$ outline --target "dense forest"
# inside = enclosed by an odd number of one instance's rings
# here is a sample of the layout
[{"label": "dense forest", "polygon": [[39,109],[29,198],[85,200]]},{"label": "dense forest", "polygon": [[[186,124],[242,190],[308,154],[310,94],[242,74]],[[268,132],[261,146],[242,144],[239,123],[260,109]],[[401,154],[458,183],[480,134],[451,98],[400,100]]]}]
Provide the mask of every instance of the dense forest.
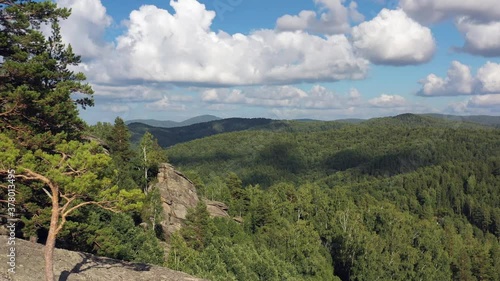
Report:
[{"label": "dense forest", "polygon": [[[78,108],[94,106],[93,92],[84,75],[69,69],[82,61],[70,48],[62,43],[59,20],[69,17],[70,12],[49,1],[1,1],[0,57],[0,194],[1,224],[15,223],[15,237],[45,244],[46,280],[54,280],[53,249],[58,247],[125,260],[162,265],[215,281],[245,280],[286,281],[365,280],[500,280],[500,132],[494,118],[481,117],[483,125],[454,119],[410,114],[352,122],[288,121],[229,119],[177,128],[159,128],[138,124],[127,126],[120,117],[113,123],[98,123],[89,127],[79,116]],[[150,218],[161,206],[159,195],[153,188],[158,167],[161,162],[170,162],[186,174],[195,185],[201,197],[226,203],[233,218],[211,218],[203,201],[188,212],[184,227],[168,239]],[[47,39],[39,29],[43,23],[51,32]],[[164,138],[156,132],[166,133],[170,139]]]},{"label": "dense forest", "polygon": [[[241,216],[244,220],[243,225],[215,220],[202,248],[192,247],[189,239],[179,239],[177,263],[179,269],[217,280],[373,280],[500,280],[500,130],[478,125],[406,114],[394,117],[374,119],[358,124],[327,122],[288,122],[289,126],[274,130],[256,130],[223,134],[176,145],[167,150],[169,160],[195,179],[200,193],[209,198],[228,202],[232,216]],[[251,259],[243,258],[243,252],[254,253]],[[261,268],[263,264],[281,265]]]}]

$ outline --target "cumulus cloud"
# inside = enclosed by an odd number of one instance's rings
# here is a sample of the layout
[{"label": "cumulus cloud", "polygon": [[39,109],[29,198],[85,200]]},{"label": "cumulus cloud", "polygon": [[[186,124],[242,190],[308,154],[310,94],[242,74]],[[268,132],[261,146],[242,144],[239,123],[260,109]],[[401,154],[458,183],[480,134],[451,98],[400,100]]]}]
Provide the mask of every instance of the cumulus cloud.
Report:
[{"label": "cumulus cloud", "polygon": [[297,15],[285,15],[279,18],[276,23],[276,29],[283,31],[294,31],[299,30],[325,34],[336,34],[350,32],[351,22],[360,22],[364,20],[364,16],[358,12],[356,2],[352,1],[347,5],[345,7],[346,0],[314,0],[315,4],[323,11],[318,15],[315,11],[307,10],[303,10]]},{"label": "cumulus cloud", "polygon": [[456,48],[457,50],[469,53],[488,57],[495,56],[500,56],[500,7],[497,0],[483,0],[479,1],[473,0],[441,0],[437,1],[433,0],[400,0],[400,7],[413,18],[422,23],[427,24],[434,23],[448,19],[454,18],[457,29],[463,34],[465,41],[464,45],[460,48]]},{"label": "cumulus cloud", "polygon": [[456,114],[498,114],[500,111],[500,94],[487,94],[485,95],[479,95],[471,97],[464,101],[454,102],[449,104],[447,110],[448,112]]},{"label": "cumulus cloud", "polygon": [[146,84],[142,85],[126,85],[122,86],[106,85],[93,84],[92,86],[95,92],[94,96],[100,100],[114,100],[119,101],[124,103],[129,102],[142,102],[140,101],[149,102],[154,101],[160,99],[167,91],[168,93],[169,88],[163,85]]},{"label": "cumulus cloud", "polygon": [[430,74],[419,82],[422,86],[421,90],[416,94],[423,96],[443,96],[466,95],[500,94],[500,64],[488,62],[478,70],[475,77],[472,76],[470,68],[457,61],[453,61],[445,78],[440,77],[434,74]]},{"label": "cumulus cloud", "polygon": [[469,67],[457,61],[453,61],[447,73],[447,77],[443,78],[439,77],[434,74],[430,74],[424,79],[419,82],[422,86],[422,88],[418,94],[424,96],[434,96],[457,95],[471,94],[473,90],[474,79],[473,78]]},{"label": "cumulus cloud", "polygon": [[382,95],[376,98],[370,99],[369,102],[370,105],[375,107],[390,108],[407,106],[408,104],[405,98],[399,95],[392,95],[382,94]]},{"label": "cumulus cloud", "polygon": [[148,103],[144,106],[148,109],[155,111],[182,111],[186,110],[186,106],[182,104],[172,103],[172,102],[169,97],[165,96],[162,97],[162,98],[156,101],[151,103]]},{"label": "cumulus cloud", "polygon": [[72,12],[70,17],[61,23],[61,34],[65,43],[71,43],[75,53],[81,55],[85,60],[100,57],[107,48],[111,48],[111,45],[107,43],[103,40],[104,32],[112,23],[112,18],[108,15],[105,8],[99,0],[57,0],[57,4],[62,7],[71,8]]},{"label": "cumulus cloud", "polygon": [[331,90],[319,85],[314,85],[307,91],[291,86],[276,86],[248,87],[244,89],[229,89],[225,88],[209,89],[202,92],[201,97],[202,101],[213,104],[242,104],[254,106],[298,108],[307,109],[327,109],[344,108],[360,102],[361,94],[356,89],[352,89],[348,95],[340,95]]},{"label": "cumulus cloud", "polygon": [[434,39],[430,29],[421,25],[406,15],[404,11],[383,9],[375,18],[370,21],[364,22],[353,28],[352,32],[353,42],[354,46],[361,51],[362,54],[375,64],[398,65],[408,65],[425,63],[432,58],[436,48]]},{"label": "cumulus cloud", "polygon": [[400,7],[413,18],[423,23],[433,23],[458,16],[467,16],[475,20],[485,22],[500,19],[500,5],[498,5],[498,0],[483,0],[479,1],[475,0],[406,0],[400,0]]},{"label": "cumulus cloud", "polygon": [[[369,62],[358,55],[345,35],[317,36],[300,31],[288,32],[279,32],[275,30],[256,30],[247,35],[238,33],[230,34],[223,31],[214,32],[210,29],[216,13],[206,10],[205,5],[193,0],[172,1],[173,12],[150,5],[145,5],[130,13],[125,33],[118,37],[112,50],[102,53],[100,58],[85,63],[80,68],[96,83],[112,83],[117,84],[123,81],[141,81],[209,86],[248,85],[261,84],[281,84],[320,81],[333,81],[365,78]],[[70,36],[68,40],[74,40],[73,44],[78,45],[79,39]],[[91,9],[82,9],[83,13],[90,13]],[[84,0],[94,2],[100,4],[100,0]]]},{"label": "cumulus cloud", "polygon": [[500,56],[500,21],[486,22],[479,22],[472,20],[468,17],[462,17],[457,20],[456,25],[459,31],[464,35],[465,43],[463,47],[458,50],[460,50],[473,54],[484,56]]},{"label": "cumulus cloud", "polygon": [[468,105],[474,107],[496,107],[499,111],[500,109],[500,95],[496,94],[487,94],[489,95],[476,96],[472,97],[469,101]]},{"label": "cumulus cloud", "polygon": [[493,93],[500,94],[500,64],[491,62],[487,62],[486,64],[479,69],[477,73],[477,77],[479,92],[485,94],[489,94]]}]

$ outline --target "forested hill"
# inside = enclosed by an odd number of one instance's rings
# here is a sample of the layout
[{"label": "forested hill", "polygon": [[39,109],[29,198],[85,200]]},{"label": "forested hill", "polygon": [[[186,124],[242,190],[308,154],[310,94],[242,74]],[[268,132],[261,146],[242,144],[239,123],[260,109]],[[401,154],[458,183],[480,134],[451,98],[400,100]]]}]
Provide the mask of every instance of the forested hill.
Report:
[{"label": "forested hill", "polygon": [[158,143],[163,147],[169,147],[176,144],[206,137],[218,134],[230,132],[250,130],[263,130],[280,131],[290,129],[298,130],[296,129],[327,128],[341,126],[340,124],[333,124],[329,122],[309,121],[311,122],[287,121],[283,121],[260,118],[247,119],[243,118],[228,118],[209,122],[205,122],[182,127],[168,128],[155,127],[139,123],[132,123],[127,126],[132,134],[131,141],[137,143],[144,133],[148,131],[158,139]]},{"label": "forested hill", "polygon": [[202,116],[197,116],[180,122],[172,121],[169,120],[163,121],[152,119],[137,119],[124,121],[127,125],[133,123],[140,123],[145,124],[151,126],[167,128],[179,127],[188,126],[199,123],[209,122],[211,121],[220,120],[221,118],[211,115],[200,115]]},{"label": "forested hill", "polygon": [[[218,134],[232,132],[250,130],[285,131],[318,131],[358,124],[373,125],[392,125],[412,126],[457,127],[463,127],[472,128],[480,126],[486,126],[495,127],[500,126],[500,117],[490,116],[472,117],[468,118],[463,116],[428,115],[403,114],[394,117],[374,118],[369,120],[357,119],[346,119],[334,121],[321,121],[305,119],[303,120],[276,120],[260,118],[249,119],[243,118],[230,118],[198,123],[186,126],[179,126],[167,128],[160,124],[156,126],[152,126],[147,124],[157,124],[149,122],[132,122],[127,125],[132,134],[131,142],[137,143],[144,133],[148,131],[157,138],[160,145],[165,148],[177,144]],[[168,121],[154,121],[157,122],[170,122]]]},{"label": "forested hill", "polygon": [[[427,116],[405,114],[400,116],[373,119],[357,124],[333,122],[286,122],[277,130],[250,130],[220,134],[175,145],[167,150],[169,161],[186,173],[196,184],[200,195],[227,203],[231,214],[243,217],[244,225],[216,222],[216,230],[202,250],[175,244],[174,249],[185,251],[185,265],[179,269],[214,280],[280,280],[278,276],[287,276],[296,280],[377,280],[500,280],[500,130],[494,127]],[[252,259],[243,258],[241,253],[251,253]],[[218,276],[213,275],[214,269],[224,273]],[[264,264],[282,265],[267,268]],[[261,268],[251,261],[260,261]]]},{"label": "forested hill", "polygon": [[[210,173],[223,174],[229,172],[237,172],[245,184],[258,184],[267,186],[283,180],[300,183],[324,178],[338,171],[349,171],[355,175],[388,176],[414,171],[420,168],[437,165],[455,160],[466,161],[475,161],[482,157],[492,157],[500,152],[500,131],[490,127],[467,122],[457,122],[410,114],[405,114],[394,117],[376,118],[357,124],[330,122],[273,121],[267,120],[259,126],[248,126],[250,130],[221,134],[176,145],[167,150],[171,162],[175,165],[188,169],[197,168],[205,177]],[[161,136],[157,135],[161,144]]]}]

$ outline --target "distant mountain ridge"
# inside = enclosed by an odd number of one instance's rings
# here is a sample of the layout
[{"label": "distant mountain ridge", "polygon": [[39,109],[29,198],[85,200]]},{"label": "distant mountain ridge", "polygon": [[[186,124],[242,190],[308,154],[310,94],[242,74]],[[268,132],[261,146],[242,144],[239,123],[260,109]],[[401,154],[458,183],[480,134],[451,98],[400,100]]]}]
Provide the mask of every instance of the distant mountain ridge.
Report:
[{"label": "distant mountain ridge", "polygon": [[163,120],[147,119],[137,119],[129,120],[125,122],[128,125],[134,123],[140,123],[151,126],[165,128],[173,128],[178,127],[189,126],[194,124],[208,122],[212,121],[221,120],[219,117],[211,115],[201,115],[179,122],[169,120],[161,121]]},{"label": "distant mountain ridge", "polygon": [[451,121],[467,122],[480,124],[500,128],[500,116],[479,115],[461,116],[455,115],[433,114],[423,114],[421,115],[426,116],[443,119]]},{"label": "distant mountain ridge", "polygon": [[266,126],[278,121],[270,120],[272,119],[256,118],[251,119],[239,118],[230,118],[193,124],[188,126],[167,128],[163,127],[156,127],[141,123],[132,123],[127,126],[132,133],[131,140],[133,143],[137,143],[145,132],[148,131],[156,137],[160,146],[167,147],[180,143],[213,135],[222,133],[246,130],[263,126]]},{"label": "distant mountain ridge", "polygon": [[[291,120],[277,120],[262,118],[234,118],[220,119],[204,122],[200,122],[186,126],[164,127],[150,125],[139,122],[127,124],[132,134],[132,142],[137,143],[145,132],[148,131],[158,139],[158,143],[164,148],[172,146],[176,144],[224,133],[252,130],[283,131],[285,132],[300,131],[307,131],[309,132],[320,131],[347,126],[364,126],[379,125],[390,126],[399,125],[421,127],[433,127],[450,128],[465,127],[469,128],[476,127],[481,127],[500,128],[500,116],[461,116],[430,114],[414,114],[408,113],[390,117],[373,118],[368,120],[360,119],[342,119],[334,121],[321,121],[309,119]],[[198,118],[193,118],[185,121],[193,122],[206,120],[203,115]]]}]

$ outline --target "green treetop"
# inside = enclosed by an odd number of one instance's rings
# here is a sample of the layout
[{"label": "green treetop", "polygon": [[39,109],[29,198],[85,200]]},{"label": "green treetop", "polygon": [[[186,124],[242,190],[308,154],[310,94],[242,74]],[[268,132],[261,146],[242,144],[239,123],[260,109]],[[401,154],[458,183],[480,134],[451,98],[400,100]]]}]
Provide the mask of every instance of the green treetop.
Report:
[{"label": "green treetop", "polygon": [[[94,205],[114,211],[136,209],[140,209],[143,196],[139,189],[123,190],[113,183],[114,172],[111,159],[96,142],[83,142],[81,134],[85,125],[78,115],[78,106],[86,107],[93,105],[92,92],[90,85],[84,83],[85,77],[82,73],[75,73],[68,68],[80,64],[80,57],[74,54],[71,47],[63,45],[60,31],[59,20],[69,18],[70,10],[59,7],[51,1],[11,0],[0,0],[0,131],[0,176],[5,177],[10,171],[15,170],[15,179],[23,186],[27,186],[34,190],[43,190],[49,199],[42,208],[50,206],[50,223],[45,250],[45,272],[46,280],[54,281],[53,262],[53,252],[57,235],[63,228],[68,218],[75,210],[88,205]],[[51,35],[46,38],[39,28],[45,24],[51,31]]]},{"label": "green treetop", "polygon": [[[81,73],[75,73],[67,67],[78,65],[81,58],[73,53],[71,46],[65,46],[62,42],[60,32],[59,20],[67,18],[70,14],[70,10],[63,8],[58,8],[55,3],[48,1],[43,2],[11,0],[1,0],[0,5],[0,25],[2,29],[0,36],[0,55],[3,60],[0,65],[0,132],[5,133],[18,140],[23,147],[30,148],[42,148],[49,149],[66,137],[76,139],[83,128],[84,123],[78,116],[77,105],[84,107],[93,105],[92,90],[88,84],[84,84],[85,76]],[[45,24],[51,27],[52,32],[48,39],[40,32],[40,26]],[[78,93],[78,98],[74,97],[73,93]]]}]

